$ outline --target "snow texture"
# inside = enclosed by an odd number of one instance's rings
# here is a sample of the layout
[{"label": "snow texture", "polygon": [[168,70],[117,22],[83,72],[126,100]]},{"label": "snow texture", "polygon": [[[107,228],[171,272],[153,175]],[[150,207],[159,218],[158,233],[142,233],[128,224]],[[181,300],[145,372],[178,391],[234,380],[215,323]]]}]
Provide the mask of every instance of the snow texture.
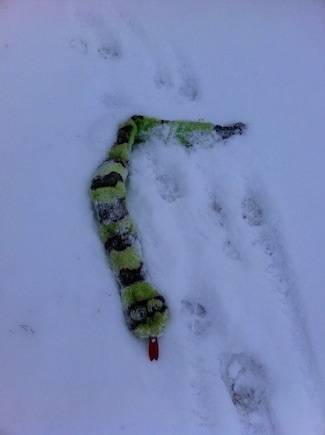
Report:
[{"label": "snow texture", "polygon": [[[325,64],[323,48],[325,8],[322,0],[286,0],[279,2],[206,1],[166,2],[102,0],[31,1],[0,0],[0,82],[2,87],[0,133],[0,238],[1,242],[0,275],[0,433],[4,435],[47,434],[268,434],[323,435],[325,431],[325,324],[324,320],[325,186],[323,127],[325,108]],[[203,120],[224,126],[239,121],[247,123],[247,133],[216,143],[197,141],[191,150],[155,139],[140,145],[133,151],[128,198],[130,212],[138,228],[149,277],[166,297],[172,317],[160,344],[160,359],[150,363],[145,342],[133,338],[124,323],[118,290],[99,239],[88,194],[92,175],[114,141],[118,124],[136,113],[163,119]]]}]

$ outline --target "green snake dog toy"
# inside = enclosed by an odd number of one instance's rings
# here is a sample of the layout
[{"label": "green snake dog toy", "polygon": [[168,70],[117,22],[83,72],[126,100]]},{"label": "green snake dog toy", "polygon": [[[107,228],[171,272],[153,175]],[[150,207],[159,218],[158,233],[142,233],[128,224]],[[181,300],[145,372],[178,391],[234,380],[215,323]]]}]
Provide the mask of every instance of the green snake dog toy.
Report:
[{"label": "green snake dog toy", "polygon": [[142,339],[149,339],[149,355],[151,360],[158,359],[158,337],[166,326],[168,319],[168,308],[164,298],[158,291],[147,279],[138,236],[135,225],[130,217],[127,206],[127,195],[126,182],[128,177],[130,165],[130,156],[134,144],[145,141],[152,133],[161,136],[164,130],[164,139],[174,138],[186,147],[192,147],[191,140],[197,134],[207,134],[212,135],[216,142],[226,139],[235,134],[242,134],[246,128],[244,123],[238,123],[224,127],[205,122],[179,121],[168,121],[142,116],[134,116],[119,126],[116,142],[110,150],[104,162],[97,170],[92,180],[90,192],[91,200],[97,217],[99,228],[99,233],[111,266],[120,288],[122,304],[127,325],[135,336]]}]

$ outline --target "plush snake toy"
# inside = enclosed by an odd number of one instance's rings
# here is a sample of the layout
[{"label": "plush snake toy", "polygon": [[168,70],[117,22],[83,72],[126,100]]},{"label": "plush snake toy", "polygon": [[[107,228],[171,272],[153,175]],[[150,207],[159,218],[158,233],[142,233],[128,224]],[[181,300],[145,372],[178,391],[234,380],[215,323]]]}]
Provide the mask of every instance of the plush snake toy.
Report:
[{"label": "plush snake toy", "polygon": [[142,116],[134,116],[119,126],[116,142],[111,148],[104,162],[97,170],[92,180],[90,192],[91,199],[98,221],[100,237],[104,246],[112,269],[120,287],[121,297],[126,322],[129,328],[136,337],[143,339],[149,339],[149,356],[151,360],[158,359],[158,337],[166,326],[168,318],[168,308],[164,298],[152,284],[148,281],[136,228],[129,214],[127,206],[127,191],[126,186],[130,165],[130,155],[134,144],[145,141],[150,135],[155,134],[167,141],[172,138],[177,140],[186,147],[191,147],[194,135],[212,135],[216,142],[226,139],[235,134],[242,134],[245,129],[245,124],[239,123],[224,127],[205,122],[179,121],[168,121]]}]

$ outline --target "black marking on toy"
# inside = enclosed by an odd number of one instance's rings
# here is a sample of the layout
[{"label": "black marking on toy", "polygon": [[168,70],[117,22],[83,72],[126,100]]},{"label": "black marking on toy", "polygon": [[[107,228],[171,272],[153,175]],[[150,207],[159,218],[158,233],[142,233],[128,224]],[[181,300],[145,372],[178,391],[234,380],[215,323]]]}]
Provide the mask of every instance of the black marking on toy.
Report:
[{"label": "black marking on toy", "polygon": [[114,187],[116,186],[118,182],[123,182],[123,178],[122,177],[119,173],[113,171],[108,174],[101,177],[99,176],[94,178],[91,185],[91,189],[93,190],[104,187]]},{"label": "black marking on toy", "polygon": [[105,243],[105,248],[108,253],[112,251],[113,250],[120,252],[133,245],[133,239],[131,236],[119,234],[117,234],[107,239]]},{"label": "black marking on toy", "polygon": [[225,126],[215,125],[214,130],[220,135],[223,140],[228,138],[236,134],[242,135],[246,129],[246,125],[243,123],[239,122],[229,126]]},{"label": "black marking on toy", "polygon": [[143,269],[143,265],[141,264],[138,268],[134,269],[130,268],[124,268],[120,270],[118,277],[120,282],[123,287],[127,287],[135,283],[140,282],[145,280],[145,275]]},{"label": "black marking on toy", "polygon": [[130,137],[131,131],[132,133],[133,127],[128,125],[123,127],[121,127],[118,131],[116,144],[122,144],[127,143]]}]

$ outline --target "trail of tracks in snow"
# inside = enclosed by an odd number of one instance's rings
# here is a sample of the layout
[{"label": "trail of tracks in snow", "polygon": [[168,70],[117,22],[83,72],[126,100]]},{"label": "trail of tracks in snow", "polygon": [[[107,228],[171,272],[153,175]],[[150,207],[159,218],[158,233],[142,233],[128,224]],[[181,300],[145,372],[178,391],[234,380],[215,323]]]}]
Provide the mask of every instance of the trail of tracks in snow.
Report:
[{"label": "trail of tracks in snow", "polygon": [[[157,271],[159,267],[154,252],[161,259],[169,253],[180,267],[176,271],[169,262],[164,273],[169,273],[169,282],[174,279],[178,294],[165,295],[178,310],[182,323],[182,334],[185,338],[187,361],[190,367],[189,390],[193,399],[192,414],[199,430],[205,433],[212,433],[222,426],[235,433],[256,434],[288,433],[294,426],[299,434],[299,423],[292,425],[291,416],[286,417],[281,408],[281,401],[290,402],[293,409],[300,414],[305,428],[313,427],[312,420],[320,418],[311,351],[299,301],[299,294],[286,254],[277,219],[260,180],[253,176],[244,155],[234,158],[235,149],[229,144],[230,150],[217,143],[217,149],[195,150],[191,152],[157,144],[148,144],[136,153],[134,177],[134,209],[138,201],[147,206],[153,196],[160,211],[151,217],[158,222],[149,224],[151,235],[161,231],[167,242],[160,248],[147,234],[144,238],[148,247],[149,260]],[[163,286],[164,277],[157,272],[155,277]],[[141,214],[136,212],[141,230]],[[227,420],[223,412],[234,417]],[[146,233],[150,219],[146,218]],[[135,190],[142,190],[139,197]]]},{"label": "trail of tracks in snow", "polygon": [[[101,70],[107,68],[107,77],[114,80],[117,73],[119,78],[124,76],[125,72],[132,69],[133,73],[125,76],[125,81],[138,87],[137,77],[145,74],[147,86],[153,94],[162,95],[178,103],[199,101],[201,94],[201,90],[197,75],[185,55],[179,47],[169,45],[157,35],[148,35],[145,29],[137,20],[118,4],[111,7],[109,20],[105,15],[105,11],[99,11],[95,12],[93,8],[84,3],[83,7],[77,7],[73,14],[73,25],[75,29],[74,34],[66,44],[81,58],[88,57]],[[99,83],[97,96],[103,105],[110,111],[115,111],[123,109],[131,103],[130,95],[126,95],[125,90],[116,88],[112,89],[104,83]]]}]

